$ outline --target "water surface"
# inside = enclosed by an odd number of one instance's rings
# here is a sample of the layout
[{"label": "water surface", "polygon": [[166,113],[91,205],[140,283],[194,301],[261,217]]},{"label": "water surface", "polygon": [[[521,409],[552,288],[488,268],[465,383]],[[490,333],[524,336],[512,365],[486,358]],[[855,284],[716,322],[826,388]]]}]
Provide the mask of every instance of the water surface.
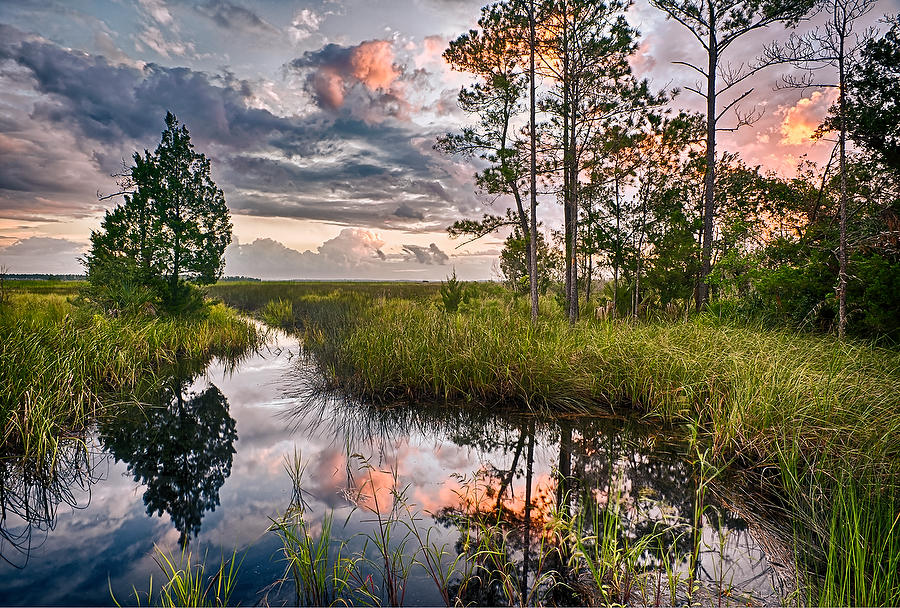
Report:
[{"label": "water surface", "polygon": [[[275,336],[268,346],[237,364],[214,363],[200,371],[190,364],[172,375],[150,406],[101,423],[93,434],[67,445],[54,463],[23,463],[7,458],[0,468],[0,605],[110,605],[112,592],[120,603],[133,603],[133,588],[146,593],[152,576],[157,587],[162,579],[153,548],[178,556],[184,547],[213,561],[236,550],[244,557],[232,604],[295,603],[293,583],[276,584],[284,573],[278,538],[267,529],[289,506],[295,491],[284,465],[298,457],[303,466],[302,487],[307,519],[316,527],[327,514],[334,514],[334,533],[360,552],[377,527],[377,512],[387,516],[399,500],[434,543],[448,547],[447,561],[461,549],[473,515],[500,514],[497,530],[507,531],[509,556],[520,575],[528,553],[528,586],[539,586],[540,573],[555,565],[538,560],[540,543],[558,511],[577,513],[588,503],[598,511],[618,514],[616,535],[631,546],[651,533],[669,557],[669,567],[685,579],[692,571],[705,588],[745,604],[777,601],[781,589],[751,526],[729,510],[717,505],[703,484],[697,457],[662,433],[636,423],[585,417],[544,418],[475,407],[408,406],[379,410],[316,392],[316,372],[294,339]],[[405,587],[405,604],[441,604],[440,594],[421,569],[413,567]],[[471,584],[461,591],[465,599],[481,604],[503,602],[500,586]],[[662,571],[659,550],[642,555],[641,566]],[[576,601],[570,592],[555,594],[551,601]],[[526,518],[530,524],[527,547],[523,535]],[[380,581],[377,568],[371,567],[372,581]],[[584,581],[569,581],[573,590]]]}]

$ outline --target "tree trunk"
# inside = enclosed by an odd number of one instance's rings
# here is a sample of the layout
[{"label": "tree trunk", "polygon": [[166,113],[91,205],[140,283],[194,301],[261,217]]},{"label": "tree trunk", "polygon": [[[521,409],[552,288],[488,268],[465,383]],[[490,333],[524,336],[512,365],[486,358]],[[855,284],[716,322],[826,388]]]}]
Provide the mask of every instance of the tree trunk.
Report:
[{"label": "tree trunk", "polygon": [[526,480],[524,514],[523,547],[523,562],[521,586],[521,602],[523,606],[527,605],[528,591],[528,575],[530,555],[531,508],[533,464],[534,460],[534,434],[535,430],[533,422],[529,428],[529,439],[527,455],[526,472]]},{"label": "tree trunk", "polygon": [[698,286],[696,305],[697,310],[707,303],[709,295],[706,281],[711,269],[711,257],[714,219],[715,153],[716,125],[716,72],[718,57],[717,39],[715,31],[716,25],[715,5],[711,0],[708,4],[709,10],[709,18],[707,92],[707,141],[703,220],[703,229],[700,278]]},{"label": "tree trunk", "polygon": [[533,323],[537,322],[539,302],[538,294],[537,257],[537,247],[536,190],[537,186],[536,171],[536,114],[535,49],[536,26],[535,21],[535,0],[530,0],[529,10],[530,88],[529,94],[530,98],[530,209],[529,256],[529,282],[531,301],[531,319]]},{"label": "tree trunk", "polygon": [[567,310],[567,314],[571,323],[571,305],[575,288],[574,283],[572,259],[574,250],[574,237],[572,233],[573,226],[571,208],[570,135],[569,126],[571,78],[569,72],[568,21],[566,15],[567,9],[564,5],[562,37],[562,46],[563,50],[562,59],[562,86],[563,92],[562,117],[563,192],[565,256],[565,286]]},{"label": "tree trunk", "polygon": [[[569,165],[570,177],[569,181],[570,195],[570,220],[572,224],[571,232],[572,238],[572,298],[569,304],[569,321],[573,324],[577,321],[579,314],[579,292],[577,283],[578,273],[577,245],[578,241],[577,227],[578,223],[578,196],[579,192],[578,165],[578,155],[576,131],[579,100],[575,87],[577,79],[571,76],[572,88],[570,95],[570,112]],[[573,41],[575,34],[574,29],[575,25],[573,17],[573,28],[572,35]]]},{"label": "tree trunk", "polygon": [[616,224],[615,237],[615,249],[613,262],[614,268],[614,295],[613,316],[618,318],[619,274],[620,262],[622,255],[620,224],[621,209],[620,208],[620,192],[618,158],[614,169],[614,179],[615,213]]},{"label": "tree trunk", "polygon": [[840,185],[839,270],[838,292],[839,310],[838,335],[841,340],[845,337],[847,324],[846,297],[848,279],[847,232],[847,198],[848,200],[846,169],[846,137],[845,58],[846,26],[846,13],[839,33],[840,41],[838,58],[839,76],[839,145]]}]

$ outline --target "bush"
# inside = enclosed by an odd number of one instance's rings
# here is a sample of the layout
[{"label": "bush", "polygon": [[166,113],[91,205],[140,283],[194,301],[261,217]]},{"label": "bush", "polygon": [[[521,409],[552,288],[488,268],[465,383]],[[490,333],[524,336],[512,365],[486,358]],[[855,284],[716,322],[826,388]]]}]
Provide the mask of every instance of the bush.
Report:
[{"label": "bush", "polygon": [[455,269],[446,282],[442,281],[440,291],[441,302],[444,310],[447,312],[458,312],[461,305],[467,303],[474,295],[474,291],[468,283],[457,280]]}]

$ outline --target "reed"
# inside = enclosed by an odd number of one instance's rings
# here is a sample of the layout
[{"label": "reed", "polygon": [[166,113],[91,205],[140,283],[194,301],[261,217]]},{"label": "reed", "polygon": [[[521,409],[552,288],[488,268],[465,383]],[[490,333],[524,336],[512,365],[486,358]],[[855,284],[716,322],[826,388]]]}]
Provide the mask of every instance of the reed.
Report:
[{"label": "reed", "polygon": [[[179,558],[154,546],[154,560],[162,571],[165,581],[160,587],[158,595],[154,596],[153,576],[150,577],[148,592],[144,593],[132,588],[133,598],[138,606],[142,603],[142,594],[146,596],[147,605],[157,605],[165,608],[188,607],[225,607],[231,605],[230,599],[236,583],[242,560],[238,560],[236,551],[227,560],[223,554],[216,569],[210,573],[207,568],[206,559],[195,560],[190,550],[183,548]],[[116,606],[120,605],[110,587],[111,597]]]},{"label": "reed", "polygon": [[215,356],[229,358],[237,357],[260,340],[260,332],[222,304],[212,306],[205,318],[184,319],[180,318],[107,317],[73,306],[65,296],[57,294],[41,295],[16,292],[0,311],[0,443],[4,452],[36,457],[54,453],[60,438],[84,428],[118,402],[135,400],[139,390],[153,385],[158,372],[182,359],[207,360]]}]

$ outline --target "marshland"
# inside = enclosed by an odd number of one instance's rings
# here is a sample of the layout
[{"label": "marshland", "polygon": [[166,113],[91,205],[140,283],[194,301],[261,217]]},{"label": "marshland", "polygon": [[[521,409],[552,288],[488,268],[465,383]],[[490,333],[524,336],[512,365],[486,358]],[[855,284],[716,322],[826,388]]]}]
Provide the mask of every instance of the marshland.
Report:
[{"label": "marshland", "polygon": [[113,3],[0,3],[0,605],[311,606],[724,606],[900,605],[900,151],[896,101],[900,96],[900,21],[893,0],[526,0],[261,2],[126,0]]},{"label": "marshland", "polygon": [[897,443],[900,353],[874,344],[737,323],[709,312],[679,320],[584,319],[571,327],[558,300],[543,299],[539,323],[531,323],[527,301],[498,285],[467,285],[465,302],[449,312],[447,283],[220,283],[206,288],[209,312],[197,318],[106,318],[79,308],[77,283],[9,282],[1,323],[4,369],[3,545],[4,603],[173,604],[578,604],[890,604],[898,598]]}]

